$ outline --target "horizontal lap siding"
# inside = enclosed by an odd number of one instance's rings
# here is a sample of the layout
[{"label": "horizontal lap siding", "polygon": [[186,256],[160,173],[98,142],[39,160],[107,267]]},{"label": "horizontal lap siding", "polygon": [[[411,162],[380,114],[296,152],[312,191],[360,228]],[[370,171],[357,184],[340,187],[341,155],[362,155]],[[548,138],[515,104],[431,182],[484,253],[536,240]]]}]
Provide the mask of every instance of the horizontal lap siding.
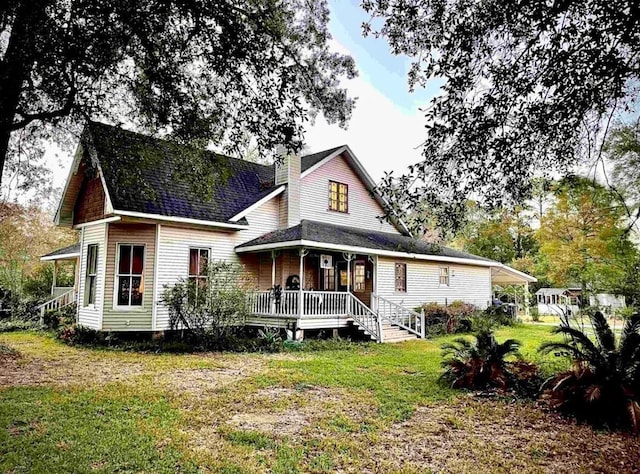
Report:
[{"label": "horizontal lap siding", "polygon": [[[98,225],[88,226],[83,229],[83,234],[81,244],[81,252],[78,288],[79,293],[78,308],[78,321],[80,325],[96,329],[100,329],[101,323],[101,310],[104,299],[105,266],[106,230],[106,224],[96,224]],[[95,305],[88,306],[84,306],[86,286],[87,246],[91,244],[98,244],[97,272]]]},{"label": "horizontal lap siding", "polygon": [[[478,266],[450,264],[409,259],[392,259],[380,257],[378,260],[377,279],[378,277],[377,294],[385,298],[409,308],[413,308],[428,302],[436,302],[440,304],[450,303],[457,300],[462,300],[480,307],[485,307],[491,299],[491,268]],[[407,263],[407,293],[395,293],[395,263]],[[439,270],[441,266],[448,266],[450,273],[450,286],[439,286]]]},{"label": "horizontal lap siding", "polygon": [[[152,330],[153,292],[155,273],[154,269],[156,238],[156,224],[109,224],[108,234],[105,297],[102,330],[127,331]],[[139,244],[145,246],[144,265],[143,269],[144,287],[143,304],[142,308],[123,309],[114,307],[114,300],[116,289],[115,275],[116,271],[117,248],[118,244]]]},{"label": "horizontal lap siding", "polygon": [[[385,221],[381,222],[376,217],[384,214],[383,210],[370,194],[363,183],[342,156],[338,156],[310,173],[302,179],[300,215],[302,219],[318,221],[376,231],[398,233],[394,226]],[[348,185],[348,213],[342,213],[328,210],[329,202],[329,180],[340,182]]]},{"label": "horizontal lap siding", "polygon": [[212,261],[225,261],[244,265],[251,281],[258,281],[261,266],[257,256],[243,256],[239,258],[235,251],[236,246],[278,228],[278,199],[272,199],[246,216],[250,225],[250,229],[233,232],[210,230],[180,228],[161,224],[159,234],[159,255],[157,273],[157,280],[156,321],[154,329],[159,330],[169,329],[169,309],[161,303],[163,293],[166,287],[173,285],[180,280],[188,278],[189,254],[189,249],[193,247],[201,247],[210,248]]}]

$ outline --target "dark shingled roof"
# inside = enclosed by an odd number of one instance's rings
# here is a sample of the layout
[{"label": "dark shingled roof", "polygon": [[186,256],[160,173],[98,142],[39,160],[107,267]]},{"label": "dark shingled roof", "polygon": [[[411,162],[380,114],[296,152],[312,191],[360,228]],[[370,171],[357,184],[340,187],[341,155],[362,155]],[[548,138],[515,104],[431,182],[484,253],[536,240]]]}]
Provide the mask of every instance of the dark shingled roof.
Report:
[{"label": "dark shingled roof", "polygon": [[80,243],[78,243],[62,248],[58,249],[54,251],[42,256],[41,258],[49,257],[53,257],[61,255],[72,254],[79,254],[80,252]]},{"label": "dark shingled roof", "polygon": [[[92,122],[86,127],[103,173],[106,184],[114,209],[118,210],[218,222],[227,222],[234,216],[274,191],[274,166],[259,164],[210,152],[179,145],[170,141],[155,138],[99,123]],[[219,173],[210,196],[195,191],[192,180],[184,179],[184,176],[196,176],[196,187],[199,183],[204,190],[210,190],[205,177],[207,170],[214,170]],[[302,172],[308,169],[333,153],[341,147],[302,157]],[[236,224],[246,224],[247,220],[243,219]]]},{"label": "dark shingled roof", "polygon": [[[272,167],[178,145],[169,141],[154,138],[105,125],[93,123],[89,127],[93,145],[97,154],[114,209],[119,210],[220,222],[225,222],[274,190]],[[211,190],[206,175],[209,170],[213,170],[218,174],[210,196],[196,191],[193,187],[200,185],[206,192]],[[196,176],[195,180],[185,179],[185,176]]]},{"label": "dark shingled roof", "polygon": [[399,234],[372,231],[307,220],[302,220],[300,224],[296,226],[267,233],[257,238],[237,246],[237,249],[259,245],[304,240],[330,244],[365,248],[369,249],[438,256],[469,259],[498,263],[492,260],[445,247],[431,244]]}]

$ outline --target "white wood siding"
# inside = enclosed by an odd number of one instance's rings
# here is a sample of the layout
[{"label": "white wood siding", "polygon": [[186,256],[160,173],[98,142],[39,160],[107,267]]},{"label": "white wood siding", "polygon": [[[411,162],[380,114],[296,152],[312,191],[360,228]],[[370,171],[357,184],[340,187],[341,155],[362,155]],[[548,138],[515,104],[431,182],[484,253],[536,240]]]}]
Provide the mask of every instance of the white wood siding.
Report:
[{"label": "white wood siding", "polygon": [[250,225],[250,229],[233,232],[181,228],[168,225],[161,225],[159,230],[158,245],[159,256],[156,276],[156,300],[155,325],[154,330],[163,330],[169,328],[169,310],[161,302],[164,287],[175,284],[179,279],[188,277],[189,253],[189,247],[202,247],[211,248],[211,260],[224,260],[228,262],[243,263],[234,250],[236,246],[278,228],[278,199],[272,199],[246,216]]},{"label": "white wood siding", "polygon": [[[101,329],[102,321],[102,310],[104,298],[105,276],[106,248],[106,224],[95,225],[84,227],[82,233],[79,278],[78,315],[78,324],[95,329]],[[98,244],[98,250],[95,305],[84,306],[85,297],[87,254],[87,247],[91,244]]]},{"label": "white wood siding", "polygon": [[[369,193],[365,186],[357,175],[350,167],[342,156],[337,156],[313,171],[302,179],[300,214],[301,219],[305,219],[383,232],[399,233],[394,226],[386,221],[381,222],[376,218],[385,212]],[[342,213],[328,210],[329,202],[329,180],[340,182],[348,185],[348,213]]]},{"label": "white wood siding", "polygon": [[[484,309],[491,300],[491,271],[489,267],[453,264],[407,259],[396,259],[379,257],[377,272],[377,294],[385,298],[409,308],[417,307],[423,303],[434,302],[441,304],[450,303],[456,300],[462,300]],[[407,267],[406,293],[395,292],[395,263],[406,263]],[[450,286],[440,285],[439,273],[442,266],[449,266]]]}]

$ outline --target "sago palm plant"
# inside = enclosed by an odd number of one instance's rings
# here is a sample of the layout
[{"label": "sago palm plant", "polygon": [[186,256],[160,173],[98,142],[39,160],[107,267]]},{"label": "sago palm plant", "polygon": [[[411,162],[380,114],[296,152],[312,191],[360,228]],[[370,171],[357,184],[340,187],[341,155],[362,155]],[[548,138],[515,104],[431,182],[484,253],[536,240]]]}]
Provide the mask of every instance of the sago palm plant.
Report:
[{"label": "sago palm plant", "polygon": [[590,318],[595,337],[594,341],[582,331],[571,327],[565,323],[556,328],[554,332],[565,336],[566,342],[549,342],[542,344],[539,350],[544,353],[553,352],[557,355],[570,357],[573,363],[571,369],[557,374],[543,384],[543,398],[552,407],[597,427],[620,428],[628,428],[637,433],[640,428],[640,315],[636,314],[626,320],[618,341],[605,318],[601,312],[595,312]]},{"label": "sago palm plant", "polygon": [[452,343],[442,344],[443,358],[442,366],[446,369],[440,379],[447,381],[453,388],[465,388],[474,389],[497,388],[503,390],[507,388],[511,374],[508,369],[508,363],[504,358],[510,355],[519,355],[518,350],[520,345],[518,341],[511,339],[499,344],[490,330],[482,330],[475,335],[475,344],[464,338],[458,338]]}]

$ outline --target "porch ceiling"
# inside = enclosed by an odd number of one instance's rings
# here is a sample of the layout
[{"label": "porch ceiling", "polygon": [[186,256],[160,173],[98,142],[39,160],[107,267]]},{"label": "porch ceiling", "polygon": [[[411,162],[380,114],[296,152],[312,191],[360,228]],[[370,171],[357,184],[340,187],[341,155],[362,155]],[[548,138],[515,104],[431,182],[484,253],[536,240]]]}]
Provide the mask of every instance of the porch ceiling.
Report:
[{"label": "porch ceiling", "polygon": [[492,284],[507,285],[515,285],[538,281],[536,278],[505,265],[499,264],[501,266],[495,266],[491,268]]}]

